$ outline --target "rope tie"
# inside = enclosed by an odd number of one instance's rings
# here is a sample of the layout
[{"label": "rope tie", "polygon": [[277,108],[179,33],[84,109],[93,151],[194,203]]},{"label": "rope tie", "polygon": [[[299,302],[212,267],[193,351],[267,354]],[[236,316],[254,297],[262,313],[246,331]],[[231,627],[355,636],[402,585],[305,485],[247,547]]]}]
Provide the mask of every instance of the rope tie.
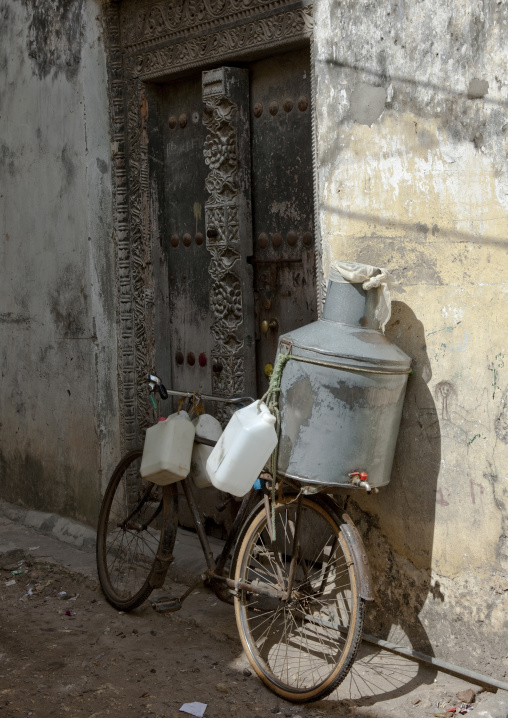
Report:
[{"label": "rope tie", "polygon": [[277,444],[270,458],[269,469],[272,476],[271,499],[272,533],[271,541],[275,543],[276,535],[275,512],[276,490],[276,482],[278,462],[279,445],[281,425],[280,423],[279,396],[281,389],[281,380],[283,371],[285,366],[291,357],[291,354],[279,354],[277,362],[270,379],[268,390],[258,402],[258,410],[260,410],[260,405],[263,401],[271,413],[276,419],[275,427],[277,436]]}]

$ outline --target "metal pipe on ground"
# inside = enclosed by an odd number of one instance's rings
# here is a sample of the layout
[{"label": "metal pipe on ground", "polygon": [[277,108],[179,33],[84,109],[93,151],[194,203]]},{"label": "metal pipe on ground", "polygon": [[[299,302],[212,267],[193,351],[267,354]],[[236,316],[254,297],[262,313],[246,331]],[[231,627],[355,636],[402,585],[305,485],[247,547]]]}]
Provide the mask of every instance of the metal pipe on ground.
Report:
[{"label": "metal pipe on ground", "polygon": [[[415,661],[429,664],[439,669],[457,676],[461,678],[467,678],[473,681],[478,685],[487,686],[508,691],[508,683],[503,682],[491,677],[479,673],[450,663],[435,657],[430,656],[411,649],[405,648],[368,634],[362,634],[362,640],[380,647],[393,653],[398,654]],[[316,617],[309,614],[305,617],[308,621],[336,629],[343,633],[347,633],[348,629],[344,626],[338,625],[333,623]]]},{"label": "metal pipe on ground", "polygon": [[508,691],[508,683],[500,681],[496,679],[479,673],[450,663],[435,657],[430,656],[411,649],[401,647],[368,634],[363,634],[363,640],[367,642],[378,646],[393,653],[401,655],[415,661],[429,664],[437,668],[462,678],[468,678],[480,685],[489,686]]}]

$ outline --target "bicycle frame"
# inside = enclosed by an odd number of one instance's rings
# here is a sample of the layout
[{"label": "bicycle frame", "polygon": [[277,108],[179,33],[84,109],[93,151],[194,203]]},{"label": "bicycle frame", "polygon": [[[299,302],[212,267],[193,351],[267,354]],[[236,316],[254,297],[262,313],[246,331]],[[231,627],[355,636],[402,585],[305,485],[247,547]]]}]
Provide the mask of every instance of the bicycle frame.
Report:
[{"label": "bicycle frame", "polygon": [[[169,595],[156,597],[151,606],[157,611],[178,611],[187,597],[204,581],[220,600],[234,605],[235,615],[242,643],[252,666],[268,687],[283,698],[302,703],[319,699],[335,689],[350,669],[360,643],[364,617],[364,601],[373,598],[365,548],[353,522],[345,512],[349,495],[359,488],[353,486],[307,485],[305,480],[280,474],[260,474],[263,479],[242,498],[220,554],[214,556],[205,529],[205,520],[198,506],[192,477],[160,487],[140,479],[139,463],[144,450],[136,449],[127,452],[117,465],[109,481],[101,507],[98,526],[97,557],[99,580],[109,603],[119,610],[133,610],[141,605],[155,588],[162,588],[172,561],[178,526],[178,492],[184,493],[206,563],[193,584],[179,597]],[[189,398],[189,412],[200,415],[202,402],[199,393],[171,391],[172,396]],[[256,401],[250,397],[226,398],[206,395],[206,399],[232,405]],[[150,374],[151,393],[158,392],[163,400],[170,396],[158,378]],[[195,444],[214,446],[216,442],[195,435]],[[333,498],[336,493],[347,494],[345,502]],[[152,394],[154,409],[158,415],[158,407]],[[316,654],[316,640],[321,648]]]},{"label": "bicycle frame", "polygon": [[233,590],[245,589],[251,592],[275,598],[281,598],[279,592],[265,588],[244,584],[233,580],[221,574],[245,520],[248,506],[250,499],[253,494],[254,489],[244,496],[241,504],[221,553],[216,562],[215,561],[203,525],[190,482],[184,479],[182,487],[193,516],[196,529],[207,563],[208,569],[202,578],[214,580],[224,583]]},{"label": "bicycle frame", "polygon": [[[289,584],[283,594],[274,590],[256,586],[239,584],[222,573],[243,526],[254,489],[244,496],[219,558],[214,559],[195,498],[191,480],[187,478],[181,481],[182,488],[190,510],[207,565],[207,571],[201,576],[202,580],[218,581],[226,584],[232,590],[245,589],[251,592],[277,598],[287,599],[291,596],[295,557],[292,562]],[[360,580],[360,595],[365,600],[373,600],[372,585],[370,571],[363,542],[351,518],[344,512],[344,523],[342,529],[347,535],[353,550]],[[163,515],[163,539],[150,575],[150,585],[154,588],[160,588],[163,584],[173,557],[167,547],[173,546],[177,527],[177,516]],[[229,398],[182,391],[165,389],[166,395],[191,398],[199,398],[226,404],[239,404],[256,401],[251,397],[239,397]],[[283,481],[298,492],[300,509],[301,486],[289,477],[284,477]],[[328,486],[322,488],[325,493],[346,493],[344,487],[338,488]],[[216,442],[196,435],[195,442],[215,447]],[[150,387],[160,386],[160,380],[154,375],[149,375]],[[326,497],[335,510],[339,508],[331,496]],[[268,526],[270,526],[270,509],[265,504]],[[293,554],[296,558],[297,548],[295,543]],[[299,534],[295,531],[295,542]]]},{"label": "bicycle frame", "polygon": [[[222,573],[231,551],[237,540],[246,519],[247,511],[254,489],[244,496],[232,526],[220,555],[215,560],[207,537],[191,483],[187,478],[180,482],[188,504],[207,565],[207,570],[200,576],[200,580],[217,581],[226,585],[234,591],[245,589],[249,592],[285,600],[290,599],[292,588],[292,579],[294,568],[291,570],[289,584],[283,593],[278,591],[235,581]],[[150,585],[154,588],[159,588],[163,585],[174,556],[167,547],[173,546],[177,527],[177,514],[170,508],[165,511],[162,528],[163,534],[161,545],[150,574]],[[351,518],[344,512],[342,530],[346,533],[352,548],[359,574],[360,594],[364,600],[373,601],[373,596],[371,575],[363,542]],[[298,546],[294,545],[292,566],[295,562]],[[268,525],[270,522],[270,512],[268,507],[267,512]],[[172,502],[166,501],[165,505],[172,507]],[[301,503],[301,494],[299,494],[297,503]],[[220,595],[216,592],[218,599],[225,600]],[[295,530],[295,541],[299,534]],[[171,485],[163,489],[169,490]]]},{"label": "bicycle frame", "polygon": [[195,499],[194,492],[190,482],[185,480],[182,487],[188,504],[193,516],[196,529],[207,563],[208,570],[206,573],[206,578],[216,579],[228,583],[229,579],[222,574],[230,553],[234,546],[245,520],[249,503],[255,489],[253,489],[243,497],[242,501],[221,553],[215,562]]}]

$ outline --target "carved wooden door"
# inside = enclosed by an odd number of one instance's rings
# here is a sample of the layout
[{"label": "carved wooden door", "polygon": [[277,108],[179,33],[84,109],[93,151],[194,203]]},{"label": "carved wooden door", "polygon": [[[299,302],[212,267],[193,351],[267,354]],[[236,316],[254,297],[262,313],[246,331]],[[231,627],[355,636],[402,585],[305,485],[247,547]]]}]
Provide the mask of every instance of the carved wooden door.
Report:
[{"label": "carved wooden door", "polygon": [[152,168],[161,165],[164,189],[160,202],[162,256],[167,263],[169,286],[167,321],[169,328],[168,344],[173,388],[230,396],[246,395],[259,396],[266,390],[279,334],[316,319],[313,238],[313,188],[309,61],[307,49],[237,67],[220,67],[154,89],[159,105],[161,152],[152,151]]}]

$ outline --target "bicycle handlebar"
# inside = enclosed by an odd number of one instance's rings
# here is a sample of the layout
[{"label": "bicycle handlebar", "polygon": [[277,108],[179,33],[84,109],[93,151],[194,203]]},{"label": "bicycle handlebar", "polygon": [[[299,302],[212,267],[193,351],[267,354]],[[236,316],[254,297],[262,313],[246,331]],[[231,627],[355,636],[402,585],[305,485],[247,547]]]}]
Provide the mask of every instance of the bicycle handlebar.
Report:
[{"label": "bicycle handlebar", "polygon": [[149,381],[150,391],[159,391],[160,395],[163,400],[167,399],[169,395],[183,397],[191,398],[194,396],[207,400],[228,404],[239,404],[248,402],[252,403],[256,400],[250,396],[240,397],[234,397],[230,398],[204,394],[197,392],[192,392],[173,390],[168,390],[157,376],[150,374],[149,377]]}]

